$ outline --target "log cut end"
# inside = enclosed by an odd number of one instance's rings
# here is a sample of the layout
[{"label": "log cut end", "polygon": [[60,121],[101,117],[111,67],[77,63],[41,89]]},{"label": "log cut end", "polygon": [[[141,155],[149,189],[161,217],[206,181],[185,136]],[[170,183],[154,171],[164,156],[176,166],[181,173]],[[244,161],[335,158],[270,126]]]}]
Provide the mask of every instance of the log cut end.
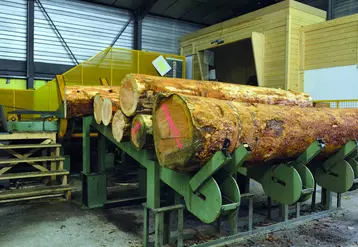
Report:
[{"label": "log cut end", "polygon": [[142,149],[153,144],[152,141],[152,116],[150,115],[138,114],[133,118],[131,128],[131,141],[134,146],[138,149]]},{"label": "log cut end", "polygon": [[96,95],[94,98],[93,103],[94,113],[94,117],[97,124],[101,124],[102,120],[102,109],[103,101],[101,96],[100,95]]},{"label": "log cut end", "polygon": [[104,98],[101,111],[102,121],[105,126],[108,126],[112,119],[112,103],[111,99],[107,98]]},{"label": "log cut end", "polygon": [[127,116],[132,116],[134,115],[136,111],[139,98],[137,82],[133,74],[129,74],[125,76],[125,77],[122,81],[120,92],[120,104],[122,112]]},{"label": "log cut end", "polygon": [[193,126],[190,113],[184,101],[177,95],[173,95],[167,98],[159,97],[158,96],[155,109],[153,113],[153,131],[154,143],[158,160],[161,166],[180,171],[187,171],[185,166],[188,161],[193,155],[196,149],[195,146],[195,142]]},{"label": "log cut end", "polygon": [[122,139],[124,134],[124,130],[126,126],[128,121],[126,117],[124,115],[121,110],[119,110],[114,114],[112,122],[112,134],[115,140],[119,143],[120,143]]}]

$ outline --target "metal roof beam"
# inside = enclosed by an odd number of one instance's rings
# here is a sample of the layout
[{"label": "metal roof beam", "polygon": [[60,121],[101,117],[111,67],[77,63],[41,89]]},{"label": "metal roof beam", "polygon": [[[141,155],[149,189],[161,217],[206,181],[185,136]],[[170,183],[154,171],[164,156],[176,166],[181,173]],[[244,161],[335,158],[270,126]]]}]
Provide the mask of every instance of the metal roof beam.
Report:
[{"label": "metal roof beam", "polygon": [[143,20],[144,18],[150,11],[159,0],[146,0],[134,11],[139,19]]}]

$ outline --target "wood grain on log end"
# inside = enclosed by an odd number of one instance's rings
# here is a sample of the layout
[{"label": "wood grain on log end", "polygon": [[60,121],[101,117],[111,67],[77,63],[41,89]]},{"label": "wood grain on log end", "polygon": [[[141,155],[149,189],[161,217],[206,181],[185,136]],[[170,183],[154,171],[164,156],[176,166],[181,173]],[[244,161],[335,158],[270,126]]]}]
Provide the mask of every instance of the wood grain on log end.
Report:
[{"label": "wood grain on log end", "polygon": [[133,118],[131,128],[131,141],[134,147],[138,149],[142,149],[153,145],[152,128],[152,116],[150,115],[138,114]]},{"label": "wood grain on log end", "polygon": [[112,103],[111,99],[107,98],[104,98],[102,106],[101,115],[102,113],[102,123],[106,126],[108,126],[110,123],[112,119]]},{"label": "wood grain on log end", "polygon": [[102,120],[102,109],[103,101],[102,97],[98,94],[94,96],[93,105],[94,113],[94,117],[97,124],[101,124]]},{"label": "wood grain on log end", "polygon": [[121,83],[120,97],[119,95],[120,101],[120,106],[122,111],[125,115],[129,117],[134,115],[136,111],[139,97],[138,90],[138,86],[136,80],[133,75],[134,74],[129,74],[125,76]]},{"label": "wood grain on log end", "polygon": [[112,122],[112,134],[115,140],[119,143],[121,142],[124,135],[124,131],[128,124],[128,120],[124,115],[121,110],[119,110],[114,114]]}]

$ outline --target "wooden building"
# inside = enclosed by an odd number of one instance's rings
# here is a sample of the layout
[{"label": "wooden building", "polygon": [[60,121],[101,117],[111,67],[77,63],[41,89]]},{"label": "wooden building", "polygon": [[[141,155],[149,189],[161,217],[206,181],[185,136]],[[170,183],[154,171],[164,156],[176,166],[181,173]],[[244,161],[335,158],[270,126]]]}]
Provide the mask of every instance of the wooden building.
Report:
[{"label": "wooden building", "polygon": [[[326,21],[326,12],[292,0],[287,0],[276,4],[230,20],[208,27],[182,37],[181,42],[181,54],[185,56],[192,56],[193,62],[193,79],[208,79],[210,70],[215,69],[217,80],[244,84],[250,84],[250,80],[256,78],[259,86],[271,87],[303,91],[303,72],[301,68],[304,62],[301,58],[302,50],[301,28]],[[213,61],[209,61],[213,57]]]}]

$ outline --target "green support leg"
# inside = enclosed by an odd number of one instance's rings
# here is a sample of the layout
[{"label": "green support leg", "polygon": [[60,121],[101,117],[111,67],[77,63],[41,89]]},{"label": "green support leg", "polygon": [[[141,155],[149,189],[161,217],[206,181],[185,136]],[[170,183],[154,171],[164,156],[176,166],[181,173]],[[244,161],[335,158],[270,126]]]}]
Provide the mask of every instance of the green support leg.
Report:
[{"label": "green support leg", "polygon": [[155,216],[155,247],[163,247],[164,245],[163,225],[163,213],[156,213]]},{"label": "green support leg", "polygon": [[249,201],[249,211],[248,218],[249,216],[248,223],[248,229],[250,233],[253,229],[253,196],[250,196]]},{"label": "green support leg", "polygon": [[106,166],[105,161],[106,151],[105,144],[106,146],[105,140],[106,142],[105,136],[100,133],[98,135],[98,161],[97,166],[100,173],[105,172]]},{"label": "green support leg", "polygon": [[326,189],[327,188],[322,188],[321,195],[321,203],[326,210],[328,210],[332,209],[332,192]]},{"label": "green support leg", "polygon": [[238,230],[238,209],[234,210],[233,209],[233,213],[232,211],[228,216],[229,230],[229,234],[232,235],[237,234]]},{"label": "green support leg", "polygon": [[82,141],[83,141],[82,145],[83,165],[82,171],[84,174],[88,174],[91,172],[90,167],[90,128],[92,120],[92,118],[85,117],[84,119],[83,117],[83,136]]},{"label": "green support leg", "polygon": [[153,161],[153,165],[147,167],[147,207],[154,209],[160,207],[160,167],[158,163]]},{"label": "green support leg", "polygon": [[144,219],[143,226],[143,246],[145,247],[149,247],[149,209],[144,204],[144,210],[143,221]]},{"label": "green support leg", "polygon": [[289,217],[289,206],[284,204],[280,204],[279,207],[279,212],[280,216],[285,222],[288,221]]},{"label": "green support leg", "polygon": [[183,245],[183,231],[184,225],[184,221],[183,217],[184,218],[183,214],[184,210],[184,207],[183,207],[178,210],[178,238],[177,247],[182,247]]}]

